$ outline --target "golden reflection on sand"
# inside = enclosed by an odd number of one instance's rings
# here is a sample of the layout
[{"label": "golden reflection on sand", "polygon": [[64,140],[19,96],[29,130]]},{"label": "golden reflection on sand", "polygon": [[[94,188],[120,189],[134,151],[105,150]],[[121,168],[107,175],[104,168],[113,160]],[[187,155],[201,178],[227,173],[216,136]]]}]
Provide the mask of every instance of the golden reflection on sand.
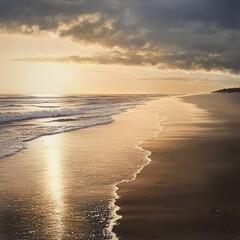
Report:
[{"label": "golden reflection on sand", "polygon": [[53,227],[54,236],[59,240],[62,239],[63,235],[64,225],[63,221],[64,207],[62,188],[62,173],[61,164],[62,156],[61,151],[62,147],[61,140],[61,135],[56,135],[49,138],[45,138],[45,142],[48,147],[46,149],[46,178],[48,195],[51,199],[53,203],[51,211],[52,212],[51,216],[51,220]]}]

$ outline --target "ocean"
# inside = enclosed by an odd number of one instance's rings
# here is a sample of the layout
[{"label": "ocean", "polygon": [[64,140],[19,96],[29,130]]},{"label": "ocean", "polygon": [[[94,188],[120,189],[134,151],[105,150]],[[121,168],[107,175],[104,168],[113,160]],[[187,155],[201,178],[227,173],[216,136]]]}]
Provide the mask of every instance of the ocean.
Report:
[{"label": "ocean", "polygon": [[150,152],[141,148],[143,142],[159,135],[163,129],[162,123],[165,119],[158,101],[164,96],[154,95],[115,95],[101,96],[91,95],[87,96],[71,96],[57,97],[35,96],[0,96],[0,103],[0,235],[1,239],[19,240],[30,239],[118,239],[114,232],[114,226],[121,217],[117,213],[118,207],[114,204],[118,197],[117,190],[123,182],[133,180],[143,167],[150,162],[149,156]]}]

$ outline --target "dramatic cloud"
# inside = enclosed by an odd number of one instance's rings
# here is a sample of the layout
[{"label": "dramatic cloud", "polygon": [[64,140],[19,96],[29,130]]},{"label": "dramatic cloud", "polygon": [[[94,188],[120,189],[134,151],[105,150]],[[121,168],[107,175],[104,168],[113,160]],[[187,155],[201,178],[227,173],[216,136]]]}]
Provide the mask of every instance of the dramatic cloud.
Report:
[{"label": "dramatic cloud", "polygon": [[117,48],[118,51],[112,50],[100,55],[95,55],[90,57],[74,56],[69,56],[46,58],[41,60],[84,62],[91,62],[105,64],[144,65],[152,65],[163,68],[198,69],[227,71],[238,74],[240,70],[240,54],[238,50],[240,46],[240,1],[236,0],[139,0],[97,0],[16,0],[0,1],[0,27],[11,32],[20,32],[30,34],[37,31],[54,31],[61,37],[66,37],[81,42],[98,44],[110,49]]}]

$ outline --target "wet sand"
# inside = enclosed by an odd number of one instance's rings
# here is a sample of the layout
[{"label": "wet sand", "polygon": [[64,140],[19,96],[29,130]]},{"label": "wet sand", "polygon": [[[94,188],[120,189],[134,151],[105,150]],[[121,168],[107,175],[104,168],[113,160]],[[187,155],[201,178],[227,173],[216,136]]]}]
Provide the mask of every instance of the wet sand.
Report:
[{"label": "wet sand", "polygon": [[184,97],[182,102],[168,102],[168,120],[165,124],[165,130],[157,139],[146,142],[143,147],[152,152],[151,159],[151,164],[144,168],[135,181],[121,185],[118,194],[122,197],[116,202],[121,208],[119,212],[123,217],[114,229],[120,239],[139,239],[184,240],[227,240],[240,239],[240,173],[240,95],[235,94],[231,95],[214,94]]}]

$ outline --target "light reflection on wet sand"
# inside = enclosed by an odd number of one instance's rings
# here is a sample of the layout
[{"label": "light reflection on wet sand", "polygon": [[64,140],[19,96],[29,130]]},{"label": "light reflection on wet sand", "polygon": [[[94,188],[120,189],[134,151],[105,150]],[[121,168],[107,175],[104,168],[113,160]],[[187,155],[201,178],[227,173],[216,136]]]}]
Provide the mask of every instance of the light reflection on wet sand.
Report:
[{"label": "light reflection on wet sand", "polygon": [[63,214],[64,216],[64,205],[62,189],[62,177],[61,156],[62,158],[61,151],[62,148],[61,143],[61,137],[60,135],[56,135],[56,136],[52,142],[50,137],[50,139],[44,138],[43,140],[47,142],[45,143],[49,146],[45,149],[46,159],[46,178],[47,188],[45,188],[49,190],[49,195],[53,202],[53,214],[52,223],[55,227],[54,226],[55,232],[55,236],[57,240],[61,240],[64,229]]}]

